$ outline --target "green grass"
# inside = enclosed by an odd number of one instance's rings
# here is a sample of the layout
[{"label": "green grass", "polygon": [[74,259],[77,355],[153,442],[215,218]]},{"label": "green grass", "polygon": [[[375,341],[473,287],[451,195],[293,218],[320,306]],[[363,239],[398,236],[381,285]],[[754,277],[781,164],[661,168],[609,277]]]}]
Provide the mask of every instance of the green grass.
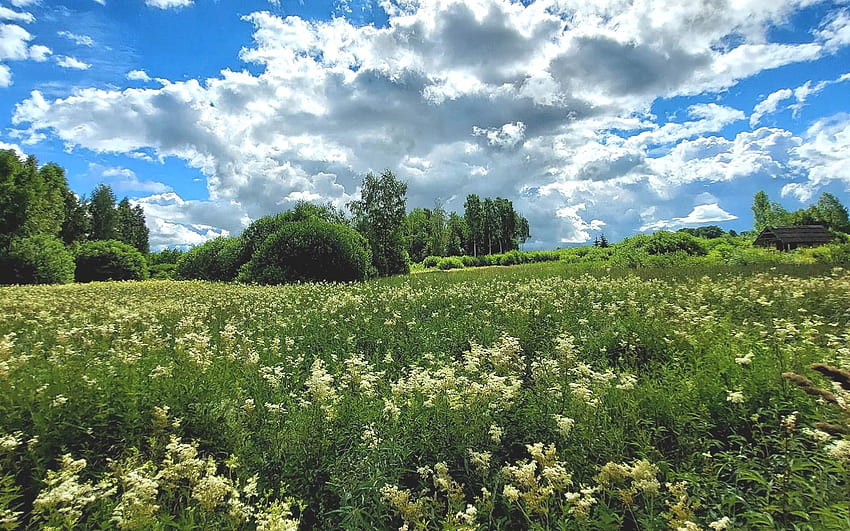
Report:
[{"label": "green grass", "polygon": [[429,528],[658,529],[729,524],[729,529],[848,529],[848,460],[837,437],[819,443],[810,427],[817,421],[847,422],[839,408],[819,403],[780,377],[791,370],[824,384],[806,368],[815,361],[850,366],[850,273],[813,265],[621,269],[551,262],[417,274],[348,285],[312,284],[272,287],[165,281],[0,288],[0,478],[0,527],[185,529],[198,528],[269,529],[295,527],[366,529]]}]

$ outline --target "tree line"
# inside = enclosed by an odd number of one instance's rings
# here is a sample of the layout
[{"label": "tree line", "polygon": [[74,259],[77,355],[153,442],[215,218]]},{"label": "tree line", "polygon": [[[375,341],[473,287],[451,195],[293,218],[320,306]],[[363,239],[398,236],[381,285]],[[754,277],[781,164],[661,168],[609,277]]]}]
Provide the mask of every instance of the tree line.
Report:
[{"label": "tree line", "polygon": [[817,202],[805,208],[789,212],[778,203],[770,200],[767,194],[763,191],[759,191],[754,196],[753,203],[751,208],[754,215],[754,230],[758,232],[768,227],[799,225],[823,225],[835,231],[846,233],[850,232],[850,222],[847,209],[834,195],[826,192],[822,193]]},{"label": "tree line", "polygon": [[515,211],[511,201],[502,197],[481,199],[477,194],[469,194],[465,200],[463,216],[455,212],[446,213],[438,200],[433,209],[423,208],[413,209],[406,217],[408,253],[412,261],[420,262],[429,256],[441,257],[466,255],[475,257],[484,254],[505,253],[516,249],[530,237],[529,226],[527,219]]},{"label": "tree line", "polygon": [[[149,251],[149,233],[142,208],[131,204],[126,196],[119,203],[109,185],[98,185],[89,198],[78,197],[69,189],[64,169],[53,162],[40,166],[33,155],[22,160],[14,150],[0,150],[0,283],[17,283],[67,282],[73,280],[95,280],[104,275],[114,279],[139,278],[146,274],[144,257]],[[111,271],[119,265],[133,271]]]}]

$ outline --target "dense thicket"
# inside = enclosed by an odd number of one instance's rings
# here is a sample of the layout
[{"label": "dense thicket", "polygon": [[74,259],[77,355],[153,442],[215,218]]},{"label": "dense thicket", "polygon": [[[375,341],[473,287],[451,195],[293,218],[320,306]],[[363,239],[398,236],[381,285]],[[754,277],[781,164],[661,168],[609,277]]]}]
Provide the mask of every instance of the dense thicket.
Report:
[{"label": "dense thicket", "polygon": [[181,256],[177,262],[176,269],[177,278],[214,281],[231,281],[235,279],[238,272],[243,263],[243,242],[238,238],[219,237],[194,247]]},{"label": "dense thicket", "polygon": [[315,218],[286,223],[263,242],[242,269],[238,277],[239,281],[266,284],[277,284],[296,281],[346,281],[363,280],[375,274],[369,243],[357,231],[344,225],[332,223]]},{"label": "dense thicket", "polygon": [[14,238],[7,247],[0,250],[0,284],[62,284],[72,282],[74,278],[75,264],[73,255],[59,238],[46,234]]},{"label": "dense thicket", "polygon": [[133,246],[117,240],[101,240],[82,243],[76,247],[75,258],[76,265],[75,278],[77,282],[84,282],[114,280],[140,280],[148,277],[148,270],[144,256]]},{"label": "dense thicket", "polygon": [[[126,197],[118,205],[110,186],[102,184],[95,188],[89,200],[79,198],[69,189],[64,169],[52,163],[39,167],[36,157],[30,156],[23,160],[13,150],[0,150],[0,249],[4,262],[4,271],[0,279],[4,283],[30,283],[65,282],[74,277],[73,259],[69,248],[82,242],[108,240],[118,240],[131,246],[143,255],[149,252],[149,233],[142,208],[138,205],[133,206]],[[43,244],[40,250],[35,242]],[[67,272],[69,262],[70,268],[70,278]]]}]

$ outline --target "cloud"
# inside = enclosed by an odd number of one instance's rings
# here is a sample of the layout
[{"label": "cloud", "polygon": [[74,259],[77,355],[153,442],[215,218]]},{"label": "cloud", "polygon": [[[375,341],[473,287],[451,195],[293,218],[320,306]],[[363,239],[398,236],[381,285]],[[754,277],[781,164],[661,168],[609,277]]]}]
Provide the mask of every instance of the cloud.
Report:
[{"label": "cloud", "polygon": [[33,5],[39,4],[42,0],[10,0],[10,3],[15,7],[27,7]]},{"label": "cloud", "polygon": [[819,189],[834,181],[841,181],[850,187],[850,113],[841,113],[816,121],[804,134],[806,141],[794,150],[794,155],[798,159],[797,163],[807,176],[807,181],[800,183],[789,183],[782,188],[783,196],[795,196],[801,201],[809,201]]},{"label": "cloud", "polygon": [[780,89],[768,95],[765,99],[761,101],[754,107],[753,112],[750,118],[750,123],[751,127],[755,127],[764,115],[774,113],[777,109],[782,101],[791,98],[793,92],[789,89]]},{"label": "cloud", "polygon": [[0,60],[23,60],[28,58],[29,41],[33,39],[29,32],[17,25],[4,24],[0,24]]},{"label": "cloud", "polygon": [[56,56],[56,62],[60,67],[70,69],[85,70],[90,69],[92,65],[84,62],[72,57],[68,56]]},{"label": "cloud", "polygon": [[176,9],[193,5],[193,0],[145,0],[145,4],[148,6],[157,8],[162,9]]},{"label": "cloud", "polygon": [[[653,231],[665,229],[674,229],[690,225],[694,226],[731,221],[739,218],[729,213],[724,210],[716,203],[698,205],[694,207],[690,214],[684,217],[677,217],[667,220],[657,220],[644,225],[638,230],[643,231]],[[647,212],[649,217],[655,212]]]},{"label": "cloud", "polygon": [[126,76],[128,80],[134,80],[146,82],[151,81],[150,76],[143,70],[133,70],[128,72]]},{"label": "cloud", "polygon": [[6,20],[16,22],[30,23],[34,21],[35,17],[31,13],[25,12],[17,12],[4,6],[0,6],[0,20]]},{"label": "cloud", "polygon": [[52,51],[49,47],[41,45],[34,45],[30,47],[28,53],[31,60],[38,62],[43,62],[47,61],[48,56],[52,54]]},{"label": "cloud", "polygon": [[[800,147],[813,141],[776,128],[762,128],[728,138],[713,136],[746,117],[744,111],[717,103],[692,104],[684,118],[663,120],[648,113],[657,98],[696,94],[712,95],[764,70],[831,54],[822,35],[796,45],[770,42],[770,28],[785,21],[810,0],[754,1],[724,10],[709,2],[584,2],[569,0],[525,3],[500,0],[382,3],[389,17],[387,27],[356,26],[342,17],[320,22],[256,11],[243,19],[253,26],[253,42],[238,53],[252,70],[225,70],[208,80],[162,81],[159,88],[84,88],[57,99],[36,91],[16,106],[13,121],[23,141],[50,134],[72,149],[181,160],[205,176],[210,200],[194,203],[163,194],[145,206],[163,221],[172,215],[180,227],[206,226],[237,232],[248,220],[287,208],[301,197],[343,204],[356,196],[363,173],[390,168],[408,183],[409,206],[426,206],[442,196],[448,209],[460,210],[468,193],[511,198],[532,224],[532,247],[551,247],[585,238],[603,224],[612,238],[658,219],[674,220],[676,200],[698,196],[704,183],[742,181],[755,175],[805,180],[814,167]],[[186,235],[162,221],[163,232]],[[175,7],[192,3],[182,0],[154,7]],[[144,81],[140,70],[130,79]]]},{"label": "cloud", "polygon": [[67,31],[59,31],[57,34],[73,42],[78,45],[89,47],[94,46],[94,40],[90,36],[86,35],[77,34]]},{"label": "cloud", "polygon": [[10,69],[8,66],[0,64],[0,87],[4,88],[12,85],[12,74]]},{"label": "cloud", "polygon": [[103,182],[110,185],[115,192],[124,194],[128,193],[145,194],[157,194],[173,191],[172,187],[163,183],[155,181],[139,179],[135,172],[129,169],[121,167],[106,167],[96,164],[89,164],[89,174],[93,176],[98,182]]}]

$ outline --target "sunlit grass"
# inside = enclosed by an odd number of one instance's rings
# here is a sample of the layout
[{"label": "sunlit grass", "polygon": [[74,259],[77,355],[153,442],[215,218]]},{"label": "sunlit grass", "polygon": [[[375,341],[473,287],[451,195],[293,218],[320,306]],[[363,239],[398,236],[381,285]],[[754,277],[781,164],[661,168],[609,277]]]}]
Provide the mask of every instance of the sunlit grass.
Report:
[{"label": "sunlit grass", "polygon": [[0,288],[0,527],[251,528],[323,527],[328,528],[450,528],[660,529],[849,528],[847,461],[831,449],[839,439],[809,429],[817,421],[842,422],[840,410],[817,402],[781,378],[783,372],[807,373],[812,362],[850,366],[850,273],[817,266],[713,267],[631,270],[554,262],[516,266],[433,272],[348,285],[312,284],[273,287],[164,281]]}]

